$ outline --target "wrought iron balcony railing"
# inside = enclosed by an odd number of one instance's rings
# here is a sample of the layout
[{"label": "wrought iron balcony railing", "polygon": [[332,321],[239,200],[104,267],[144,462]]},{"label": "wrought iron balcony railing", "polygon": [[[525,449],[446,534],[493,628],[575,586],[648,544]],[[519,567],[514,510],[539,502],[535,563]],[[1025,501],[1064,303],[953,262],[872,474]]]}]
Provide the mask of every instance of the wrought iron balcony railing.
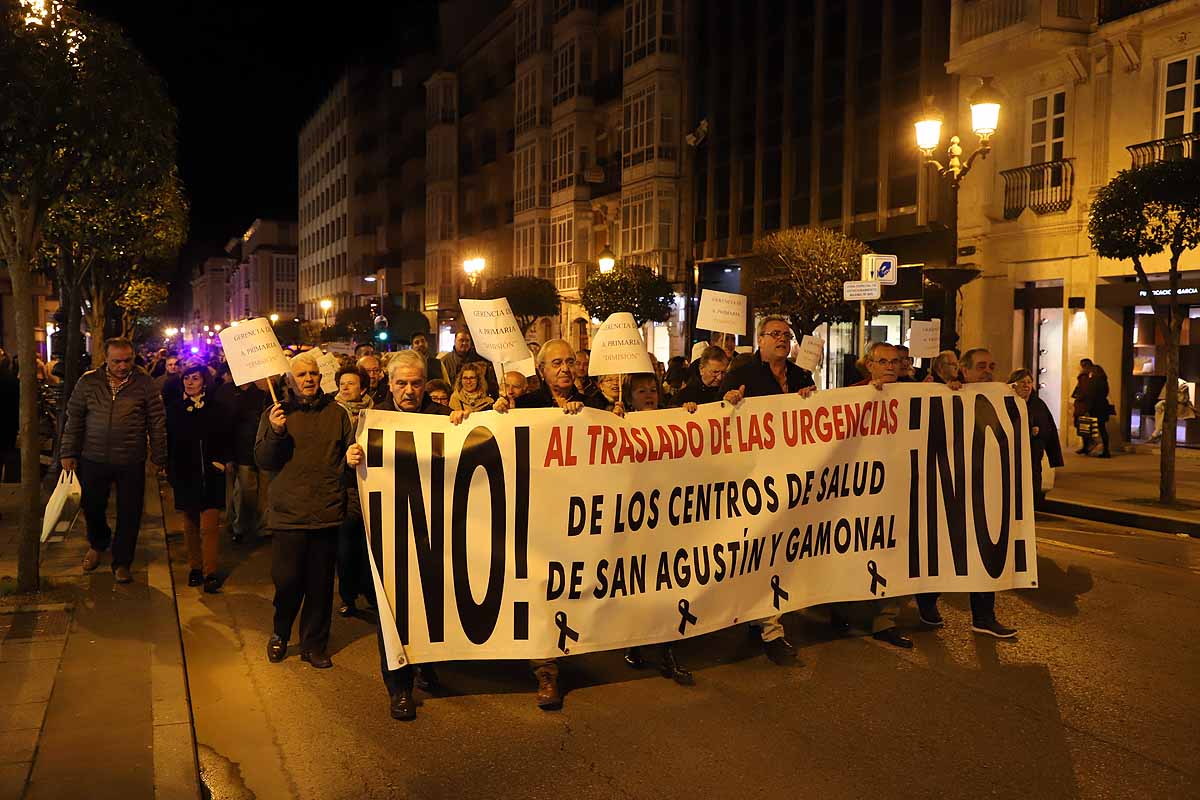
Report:
[{"label": "wrought iron balcony railing", "polygon": [[1161,139],[1130,145],[1126,148],[1130,153],[1133,167],[1137,168],[1161,161],[1180,160],[1196,157],[1197,151],[1197,142],[1200,142],[1200,133],[1194,133],[1181,136]]},{"label": "wrought iron balcony railing", "polygon": [[1146,10],[1156,6],[1165,4],[1168,0],[1100,0],[1099,15],[1099,22],[1103,24]]},{"label": "wrought iron balcony railing", "polygon": [[1009,220],[1016,219],[1027,207],[1039,215],[1066,211],[1072,203],[1074,176],[1072,158],[1018,167],[1000,172],[1004,182],[1004,218]]}]

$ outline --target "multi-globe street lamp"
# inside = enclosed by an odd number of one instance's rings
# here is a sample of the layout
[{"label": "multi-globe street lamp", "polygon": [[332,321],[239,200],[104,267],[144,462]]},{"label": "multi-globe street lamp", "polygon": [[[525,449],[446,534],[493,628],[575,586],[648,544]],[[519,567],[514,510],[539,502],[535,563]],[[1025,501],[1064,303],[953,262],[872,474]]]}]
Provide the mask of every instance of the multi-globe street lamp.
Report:
[{"label": "multi-globe street lamp", "polygon": [[328,314],[331,309],[333,304],[331,299],[325,298],[320,300],[319,305],[324,317],[323,323],[324,327],[328,327]]},{"label": "multi-globe street lamp", "polygon": [[946,150],[947,161],[944,165],[934,158],[934,153],[940,145],[943,116],[933,103],[933,97],[927,98],[924,110],[915,123],[916,144],[927,165],[932,166],[937,174],[948,183],[952,195],[950,210],[952,217],[951,228],[953,240],[946,267],[924,267],[923,276],[943,289],[945,296],[941,341],[941,349],[953,349],[957,343],[957,296],[962,286],[979,277],[982,269],[972,264],[960,266],[957,262],[957,220],[958,192],[961,182],[970,171],[976,159],[985,159],[991,150],[991,138],[996,132],[1004,98],[992,84],[990,77],[984,77],[981,84],[969,98],[972,132],[978,137],[979,145],[964,161],[959,135],[952,135]]},{"label": "multi-globe street lamp", "polygon": [[613,271],[616,263],[616,256],[606,244],[597,257],[597,262],[600,272],[605,274]]},{"label": "multi-globe street lamp", "polygon": [[472,289],[474,291],[481,273],[485,270],[486,264],[485,259],[479,256],[467,259],[463,263],[463,268]]}]

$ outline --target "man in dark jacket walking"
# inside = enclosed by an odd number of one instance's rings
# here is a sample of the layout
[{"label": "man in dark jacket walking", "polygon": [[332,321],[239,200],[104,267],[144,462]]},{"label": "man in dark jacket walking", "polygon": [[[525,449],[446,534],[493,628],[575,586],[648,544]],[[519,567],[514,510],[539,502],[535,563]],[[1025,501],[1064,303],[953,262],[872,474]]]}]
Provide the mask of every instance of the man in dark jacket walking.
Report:
[{"label": "man in dark jacket walking", "polygon": [[228,383],[223,393],[223,402],[227,405],[232,425],[232,441],[233,468],[228,470],[227,494],[229,498],[227,513],[228,523],[232,531],[232,540],[236,543],[250,535],[261,536],[266,532],[266,513],[270,473],[258,469],[254,456],[257,434],[262,415],[271,405],[265,378],[252,383],[237,388]]},{"label": "man in dark jacket walking", "polygon": [[[161,470],[168,460],[164,404],[154,380],[147,373],[134,367],[134,348],[128,340],[114,337],[105,343],[106,362],[98,369],[85,373],[76,384],[69,401],[61,452],[62,469],[77,471],[82,492],[81,507],[85,517],[90,547],[82,563],[85,573],[97,568],[102,552],[112,546],[111,564],[117,583],[129,583],[144,502],[147,439],[152,460]],[[106,515],[110,486],[116,483],[117,519],[115,535],[109,527]]]},{"label": "man in dark jacket walking", "polygon": [[353,433],[346,411],[320,389],[321,374],[314,355],[304,352],[291,360],[292,398],[265,411],[258,427],[254,454],[258,469],[274,472],[268,502],[268,526],[273,532],[272,575],[275,588],[273,633],[266,648],[270,662],[283,661],[295,617],[300,614],[300,658],[319,670],[333,666],[327,652],[332,612],[333,590],[339,528],[347,509],[347,450],[353,443]]}]

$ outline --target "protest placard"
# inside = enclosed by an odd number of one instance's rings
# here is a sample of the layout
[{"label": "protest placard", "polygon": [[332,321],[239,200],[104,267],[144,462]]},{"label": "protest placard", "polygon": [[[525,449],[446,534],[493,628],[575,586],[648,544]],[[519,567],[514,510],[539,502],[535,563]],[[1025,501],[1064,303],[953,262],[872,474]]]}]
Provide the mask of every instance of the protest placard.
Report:
[{"label": "protest placard", "polygon": [[940,351],[940,335],[941,319],[934,319],[929,321],[915,320],[911,321],[909,336],[909,355],[914,358],[935,358]]},{"label": "protest placard", "polygon": [[218,335],[235,384],[240,386],[265,378],[269,378],[289,372],[289,362],[280,345],[270,322],[262,317],[242,322],[235,327],[225,327]]},{"label": "protest placard", "polygon": [[339,360],[334,354],[322,354],[317,359],[317,365],[321,372],[321,388],[324,393],[332,395],[338,393],[338,387],[336,379],[336,374],[339,368]]},{"label": "protest placard", "polygon": [[506,297],[487,300],[460,299],[460,303],[476,349],[482,357],[496,364],[520,361],[532,356]]},{"label": "protest placard", "polygon": [[601,326],[593,340],[589,362],[589,376],[600,376],[612,374],[627,374],[653,372],[653,366],[640,331],[632,314],[627,311],[611,314]]},{"label": "protest placard", "polygon": [[752,620],[829,602],[886,599],[922,592],[995,591],[1038,586],[1027,407],[1005,385],[980,383],[956,391],[934,384],[895,384],[822,392],[805,399],[792,394],[747,399],[736,407],[708,403],[692,414],[680,409],[631,413],[623,419],[591,408],[570,416],[552,408],[483,415],[457,426],[440,416],[364,411],[357,437],[366,455],[357,477],[388,665],[467,659],[542,658],[679,640]]},{"label": "protest placard", "polygon": [[747,299],[745,295],[707,289],[703,289],[695,327],[699,329],[739,335],[746,335],[747,315]]},{"label": "protest placard", "polygon": [[800,341],[798,353],[795,364],[809,371],[815,371],[824,359],[825,341],[819,337],[805,334]]}]

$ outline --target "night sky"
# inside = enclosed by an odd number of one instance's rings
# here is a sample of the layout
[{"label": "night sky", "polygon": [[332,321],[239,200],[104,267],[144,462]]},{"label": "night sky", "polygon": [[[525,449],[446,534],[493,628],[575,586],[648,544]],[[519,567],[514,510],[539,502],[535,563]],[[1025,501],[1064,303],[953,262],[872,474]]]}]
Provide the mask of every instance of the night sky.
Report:
[{"label": "night sky", "polygon": [[215,2],[211,0],[80,0],[79,6],[119,24],[155,70],[163,76],[179,116],[179,167],[191,205],[191,235],[181,260],[179,279],[197,258],[218,253],[229,237],[241,234],[258,217],[297,218],[297,133],[348,61],[390,62],[404,53],[434,44],[436,4],[433,0],[331,3],[310,7],[294,2]]}]

